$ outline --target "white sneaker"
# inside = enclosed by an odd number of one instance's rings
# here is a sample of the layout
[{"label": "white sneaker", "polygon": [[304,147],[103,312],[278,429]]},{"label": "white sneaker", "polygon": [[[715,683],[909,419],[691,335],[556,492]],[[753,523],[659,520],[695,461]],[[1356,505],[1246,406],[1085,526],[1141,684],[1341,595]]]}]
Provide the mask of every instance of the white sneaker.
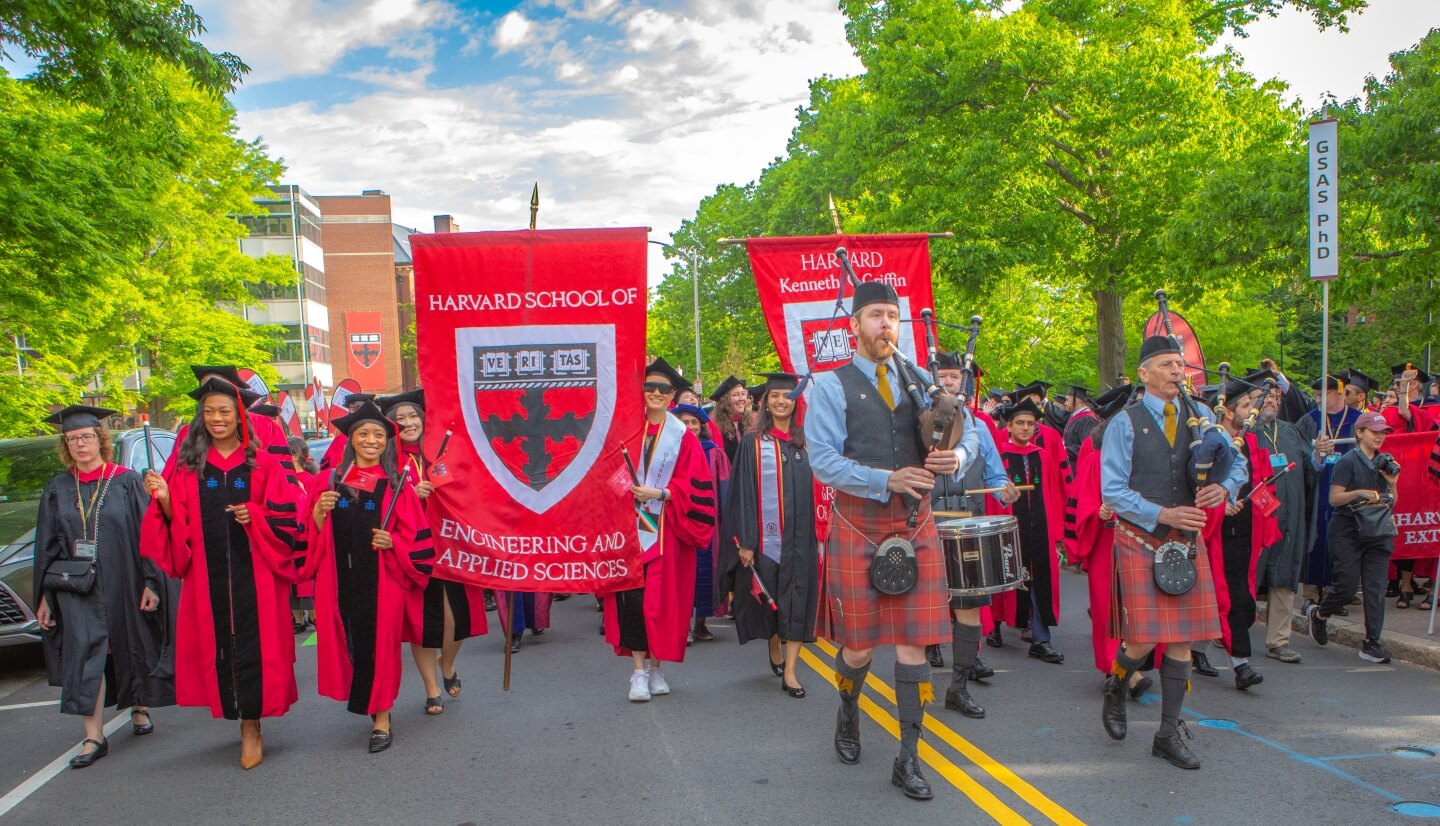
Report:
[{"label": "white sneaker", "polygon": [[651,683],[646,671],[633,671],[630,681],[629,700],[633,702],[647,702],[652,698]]},{"label": "white sneaker", "polygon": [[649,694],[655,696],[668,695],[671,691],[668,684],[659,668],[652,667],[649,672],[648,686]]}]

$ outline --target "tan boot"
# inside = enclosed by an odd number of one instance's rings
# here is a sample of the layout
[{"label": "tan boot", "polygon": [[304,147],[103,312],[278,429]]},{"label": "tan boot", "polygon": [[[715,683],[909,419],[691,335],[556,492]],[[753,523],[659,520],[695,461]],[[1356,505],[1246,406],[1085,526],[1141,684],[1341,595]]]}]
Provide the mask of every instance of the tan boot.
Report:
[{"label": "tan boot", "polygon": [[263,761],[263,745],[260,722],[253,720],[241,720],[242,743],[240,763],[243,769],[248,770],[260,765]]}]

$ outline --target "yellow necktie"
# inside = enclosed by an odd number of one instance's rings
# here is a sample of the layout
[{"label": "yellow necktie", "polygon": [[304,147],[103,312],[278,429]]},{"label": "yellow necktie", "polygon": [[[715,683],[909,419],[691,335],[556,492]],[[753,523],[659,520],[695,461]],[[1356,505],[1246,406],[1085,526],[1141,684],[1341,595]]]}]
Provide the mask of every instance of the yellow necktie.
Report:
[{"label": "yellow necktie", "polygon": [[887,377],[887,366],[882,364],[877,364],[876,369],[877,386],[880,396],[888,408],[893,411],[895,407],[895,401]]},{"label": "yellow necktie", "polygon": [[1174,402],[1166,402],[1164,406],[1164,432],[1167,440],[1172,447],[1174,446],[1176,437],[1176,427],[1177,423],[1176,416],[1177,411]]}]

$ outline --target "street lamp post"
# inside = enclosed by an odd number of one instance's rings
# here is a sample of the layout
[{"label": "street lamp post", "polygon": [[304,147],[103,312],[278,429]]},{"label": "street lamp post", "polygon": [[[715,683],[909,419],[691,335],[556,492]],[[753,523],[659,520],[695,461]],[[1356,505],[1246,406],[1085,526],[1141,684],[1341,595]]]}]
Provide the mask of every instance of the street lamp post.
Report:
[{"label": "street lamp post", "polygon": [[672,251],[688,261],[691,276],[694,335],[695,380],[696,386],[700,386],[702,366],[700,326],[700,313],[698,297],[698,270],[696,256],[692,253],[688,253],[668,243],[656,240],[647,240],[647,242]]}]

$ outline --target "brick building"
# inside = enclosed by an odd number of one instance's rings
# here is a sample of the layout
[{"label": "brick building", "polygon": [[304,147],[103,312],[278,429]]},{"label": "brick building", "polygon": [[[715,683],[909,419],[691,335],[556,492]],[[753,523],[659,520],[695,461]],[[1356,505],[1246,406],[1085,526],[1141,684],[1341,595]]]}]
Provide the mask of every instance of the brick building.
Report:
[{"label": "brick building", "polygon": [[354,377],[365,392],[388,394],[402,391],[405,382],[401,358],[402,331],[396,289],[395,245],[389,196],[379,190],[367,190],[356,196],[316,196],[321,212],[321,229],[334,382]]}]

